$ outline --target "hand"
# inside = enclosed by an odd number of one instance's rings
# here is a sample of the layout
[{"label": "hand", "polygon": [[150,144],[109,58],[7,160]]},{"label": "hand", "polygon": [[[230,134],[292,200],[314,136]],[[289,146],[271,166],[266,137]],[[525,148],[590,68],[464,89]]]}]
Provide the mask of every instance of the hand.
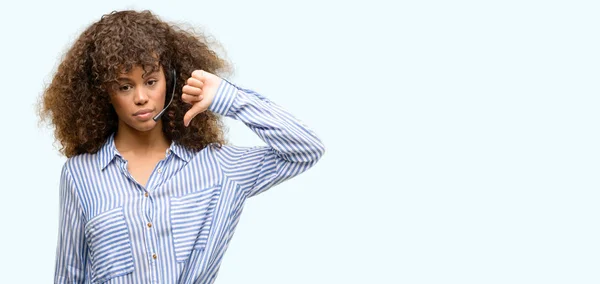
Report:
[{"label": "hand", "polygon": [[187,111],[184,117],[184,125],[187,127],[193,118],[198,114],[207,110],[214,99],[217,90],[222,80],[221,78],[211,73],[201,70],[196,70],[192,72],[191,77],[187,80],[186,84],[182,89],[182,100],[187,103],[192,104],[191,109]]}]

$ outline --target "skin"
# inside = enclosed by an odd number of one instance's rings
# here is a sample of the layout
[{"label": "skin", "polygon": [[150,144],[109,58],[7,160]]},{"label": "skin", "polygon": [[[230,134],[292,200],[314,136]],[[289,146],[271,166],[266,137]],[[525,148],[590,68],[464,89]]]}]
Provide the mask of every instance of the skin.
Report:
[{"label": "skin", "polygon": [[[115,146],[127,162],[129,172],[139,184],[145,187],[150,175],[160,160],[164,159],[171,142],[166,137],[162,131],[162,120],[155,122],[152,118],[160,112],[165,106],[166,80],[163,68],[156,72],[143,76],[144,70],[137,65],[129,72],[120,76],[119,85],[114,85],[109,89],[110,99],[119,119],[117,132],[115,136]],[[192,119],[198,114],[207,110],[214,99],[217,90],[222,79],[214,74],[201,70],[194,70],[182,89],[182,101],[192,105],[191,109],[185,114],[183,123],[187,127]]]}]

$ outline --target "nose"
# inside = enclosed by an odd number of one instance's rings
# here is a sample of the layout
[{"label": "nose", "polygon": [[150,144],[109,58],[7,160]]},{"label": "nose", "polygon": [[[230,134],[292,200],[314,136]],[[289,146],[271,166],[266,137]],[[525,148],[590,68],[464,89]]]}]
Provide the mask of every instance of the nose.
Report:
[{"label": "nose", "polygon": [[147,90],[144,88],[136,88],[134,95],[134,103],[137,105],[143,105],[148,102],[149,98],[148,97]]}]

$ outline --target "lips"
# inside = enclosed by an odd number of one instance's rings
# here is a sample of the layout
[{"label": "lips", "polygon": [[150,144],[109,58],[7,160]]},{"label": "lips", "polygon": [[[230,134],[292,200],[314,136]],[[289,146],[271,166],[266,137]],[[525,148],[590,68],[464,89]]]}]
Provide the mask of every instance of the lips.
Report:
[{"label": "lips", "polygon": [[150,109],[143,109],[141,110],[140,110],[133,114],[133,116],[138,116],[150,113],[153,111]]}]

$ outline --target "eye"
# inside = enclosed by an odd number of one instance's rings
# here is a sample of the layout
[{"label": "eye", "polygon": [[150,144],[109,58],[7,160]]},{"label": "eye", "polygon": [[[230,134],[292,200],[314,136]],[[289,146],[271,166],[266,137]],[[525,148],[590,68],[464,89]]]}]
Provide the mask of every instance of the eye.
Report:
[{"label": "eye", "polygon": [[149,86],[150,84],[151,86],[156,84],[157,80],[149,80],[148,82]]},{"label": "eye", "polygon": [[131,86],[129,85],[123,85],[125,86],[120,86],[119,89],[119,91],[128,91]]}]

